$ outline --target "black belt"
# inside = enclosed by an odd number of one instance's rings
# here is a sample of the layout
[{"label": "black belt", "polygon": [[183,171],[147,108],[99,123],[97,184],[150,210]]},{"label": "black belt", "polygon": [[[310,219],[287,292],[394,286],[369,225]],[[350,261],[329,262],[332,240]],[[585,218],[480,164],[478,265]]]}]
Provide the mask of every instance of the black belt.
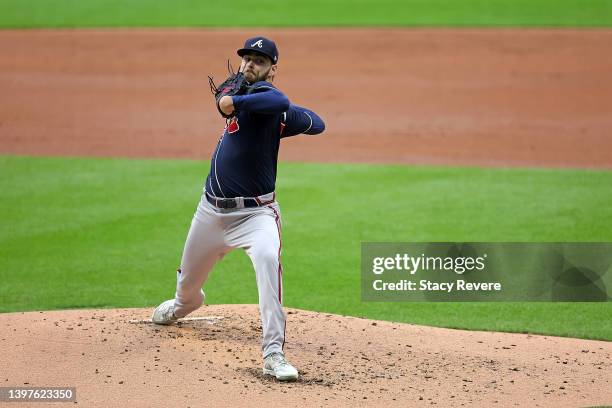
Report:
[{"label": "black belt", "polygon": [[[259,197],[250,198],[248,197],[240,198],[240,200],[235,198],[221,198],[210,195],[208,192],[205,192],[206,197],[208,202],[214,206],[221,209],[248,208],[253,208],[258,207],[272,203],[274,201],[275,193],[271,200],[264,200]],[[240,206],[239,205],[242,200],[243,204],[244,205]]]}]

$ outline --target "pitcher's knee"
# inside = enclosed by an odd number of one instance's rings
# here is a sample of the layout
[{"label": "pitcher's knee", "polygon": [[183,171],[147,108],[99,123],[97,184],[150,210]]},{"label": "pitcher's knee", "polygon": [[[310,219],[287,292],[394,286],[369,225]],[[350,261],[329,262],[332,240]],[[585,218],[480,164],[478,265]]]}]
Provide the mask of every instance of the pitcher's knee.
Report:
[{"label": "pitcher's knee", "polygon": [[258,251],[257,252],[254,257],[254,260],[256,267],[260,266],[276,268],[279,262],[280,262],[278,250],[273,248],[266,248]]}]

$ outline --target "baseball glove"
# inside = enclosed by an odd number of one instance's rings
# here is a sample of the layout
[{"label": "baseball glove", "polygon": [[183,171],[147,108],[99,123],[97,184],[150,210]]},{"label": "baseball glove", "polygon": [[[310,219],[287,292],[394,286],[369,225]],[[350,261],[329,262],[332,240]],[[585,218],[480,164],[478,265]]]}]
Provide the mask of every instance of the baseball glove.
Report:
[{"label": "baseball glove", "polygon": [[239,69],[236,73],[234,71],[229,60],[228,61],[228,69],[229,77],[224,82],[217,86],[211,76],[208,76],[210,88],[215,98],[217,108],[220,114],[226,119],[232,117],[234,113],[227,115],[222,112],[219,106],[219,101],[224,96],[240,95],[248,92],[249,86],[243,74]]}]

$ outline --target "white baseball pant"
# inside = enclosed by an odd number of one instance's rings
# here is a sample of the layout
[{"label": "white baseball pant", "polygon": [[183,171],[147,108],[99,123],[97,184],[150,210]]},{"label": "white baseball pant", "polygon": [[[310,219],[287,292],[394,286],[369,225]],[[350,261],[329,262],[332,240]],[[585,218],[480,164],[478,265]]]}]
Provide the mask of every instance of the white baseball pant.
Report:
[{"label": "white baseball pant", "polygon": [[263,331],[262,354],[264,358],[272,352],[282,352],[284,344],[286,318],[282,308],[282,267],[280,262],[281,248],[281,222],[279,205],[276,201],[260,207],[236,209],[219,209],[208,202],[204,193],[193,218],[183,252],[180,269],[177,273],[177,283],[175,297],[175,315],[180,318],[199,308],[205,299],[202,287],[215,263],[220,260],[230,251],[235,248],[243,248],[250,258],[255,270],[259,299],[259,307]]}]

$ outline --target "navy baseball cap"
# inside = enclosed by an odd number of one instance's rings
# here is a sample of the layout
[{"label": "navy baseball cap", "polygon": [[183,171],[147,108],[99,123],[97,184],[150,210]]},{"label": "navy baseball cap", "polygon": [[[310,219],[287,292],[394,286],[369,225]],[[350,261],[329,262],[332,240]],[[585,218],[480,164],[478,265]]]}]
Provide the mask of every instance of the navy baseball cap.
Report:
[{"label": "navy baseball cap", "polygon": [[244,55],[249,52],[256,52],[264,55],[270,58],[273,64],[276,64],[278,60],[278,52],[275,42],[267,38],[261,36],[257,36],[246,40],[243,48],[237,50],[237,54],[242,57]]}]

